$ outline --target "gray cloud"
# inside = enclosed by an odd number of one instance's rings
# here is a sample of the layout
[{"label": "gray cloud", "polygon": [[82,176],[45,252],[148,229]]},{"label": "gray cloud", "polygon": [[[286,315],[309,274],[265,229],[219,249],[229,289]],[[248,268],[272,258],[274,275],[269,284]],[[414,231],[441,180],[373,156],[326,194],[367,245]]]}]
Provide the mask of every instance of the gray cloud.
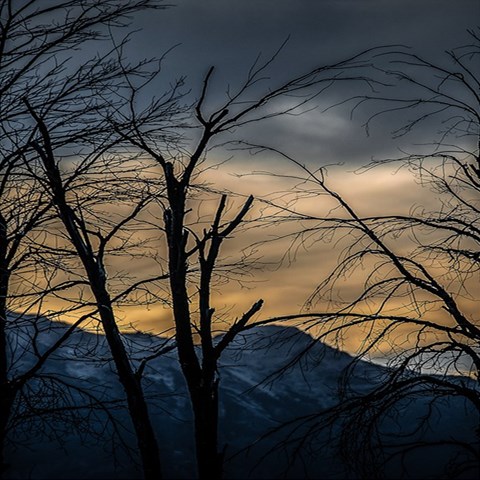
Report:
[{"label": "gray cloud", "polygon": [[[176,6],[154,14],[144,14],[135,22],[141,29],[130,46],[136,55],[149,56],[160,55],[174,45],[179,44],[167,57],[161,80],[167,83],[177,76],[186,75],[193,95],[197,95],[203,75],[212,64],[216,66],[215,78],[208,96],[211,102],[220,101],[228,84],[234,86],[240,84],[257,55],[262,54],[266,59],[290,35],[290,40],[269,72],[273,83],[289,78],[314,66],[338,60],[369,47],[387,44],[408,44],[420,53],[434,58],[444,50],[465,43],[467,30],[480,12],[480,6],[476,0],[317,0],[252,0],[236,1],[214,0],[179,0]],[[297,153],[307,159],[323,159],[328,163],[334,161],[363,162],[371,157],[391,154],[393,146],[385,139],[395,127],[379,121],[377,135],[368,140],[360,126],[362,119],[361,114],[353,123],[348,121],[349,111],[346,107],[324,115],[320,110],[302,117],[279,119],[263,124],[261,135],[253,128],[253,139],[274,142],[281,147],[295,147],[289,153]],[[339,115],[345,115],[340,129],[328,129],[329,122],[334,118],[340,121]],[[323,107],[341,98],[338,93],[326,93]],[[150,90],[152,94],[166,86],[161,81]]]}]

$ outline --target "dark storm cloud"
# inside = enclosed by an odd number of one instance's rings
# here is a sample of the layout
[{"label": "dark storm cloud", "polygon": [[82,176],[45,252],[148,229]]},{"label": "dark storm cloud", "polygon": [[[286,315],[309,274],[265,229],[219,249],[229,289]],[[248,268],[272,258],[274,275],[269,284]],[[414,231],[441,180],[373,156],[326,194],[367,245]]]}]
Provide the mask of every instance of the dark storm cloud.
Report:
[{"label": "dark storm cloud", "polygon": [[[404,44],[413,47],[415,51],[431,58],[436,58],[443,50],[463,44],[466,40],[466,29],[474,27],[474,23],[480,14],[480,3],[475,0],[244,0],[179,0],[174,7],[155,14],[145,14],[136,21],[141,29],[133,43],[137,55],[159,56],[173,46],[178,45],[168,56],[164,64],[163,81],[186,74],[193,95],[197,94],[204,74],[212,64],[216,67],[215,78],[209,93],[209,100],[214,103],[223,97],[227,85],[239,85],[258,54],[267,59],[289,36],[289,41],[269,71],[273,84],[319,65],[337,61],[367,48],[389,44]],[[332,111],[326,116],[320,112],[329,102],[333,103],[342,98],[330,91],[322,100],[322,107],[304,117],[282,118],[263,124],[261,138],[264,143],[269,143],[308,159],[320,158],[322,162],[342,161],[363,163],[371,157],[389,153],[389,145],[384,135],[394,128],[382,123],[377,134],[367,141],[360,126],[361,117],[355,123],[349,122],[347,109]],[[249,132],[259,141],[259,132],[254,129]],[[333,123],[337,129],[330,128]]]}]

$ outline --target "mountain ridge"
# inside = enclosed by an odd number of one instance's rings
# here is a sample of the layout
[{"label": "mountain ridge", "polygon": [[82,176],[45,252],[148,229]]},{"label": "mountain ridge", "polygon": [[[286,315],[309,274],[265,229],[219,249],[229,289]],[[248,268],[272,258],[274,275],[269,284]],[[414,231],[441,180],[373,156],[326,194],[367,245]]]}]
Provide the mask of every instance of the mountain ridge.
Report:
[{"label": "mountain ridge", "polygon": [[[219,370],[220,386],[220,444],[226,446],[225,478],[277,478],[284,475],[288,478],[357,478],[333,449],[327,449],[316,456],[306,448],[298,458],[292,458],[293,452],[282,446],[284,432],[265,434],[301,415],[311,414],[334,405],[338,399],[337,387],[343,372],[354,357],[315,340],[307,333],[290,326],[269,325],[250,329],[241,334],[222,356]],[[115,375],[103,335],[78,328],[70,339],[46,364],[41,374],[64,379],[66,383],[92,391],[112,407],[113,416],[120,425],[123,438],[113,440],[115,429],[110,425],[104,432],[103,446],[101,431],[106,421],[104,413],[79,412],[79,422],[84,421],[83,435],[68,430],[62,438],[63,448],[59,451],[54,430],[65,431],[60,419],[52,422],[48,431],[39,426],[26,432],[21,429],[13,436],[8,452],[12,466],[5,478],[52,478],[140,478],[141,474],[133,447],[134,443],[122,403],[123,395]],[[192,478],[195,474],[192,422],[188,397],[174,350],[152,360],[145,369],[143,382],[159,440],[166,478]],[[150,334],[136,332],[124,334],[125,344],[135,359],[134,366],[138,367],[142,353],[165,345],[167,339]],[[25,320],[25,327],[8,329],[12,345],[16,345],[17,361],[13,364],[18,373],[34,360],[31,351],[19,356],[20,345],[26,345],[36,329]],[[365,391],[374,387],[390,369],[361,360],[356,369],[355,386]],[[39,347],[45,349],[68,328],[68,324],[52,323],[45,319],[37,336]],[[473,441],[468,436],[469,423],[474,417],[471,412],[463,416],[458,411],[446,422],[454,435],[461,430],[462,440]],[[437,416],[445,424],[446,411],[460,410],[455,402]],[[297,355],[299,360],[283,371],[285,364]],[[414,478],[422,478],[423,467],[414,471]],[[81,395],[72,394],[71,401],[85,401]],[[261,462],[262,457],[270,450],[274,451]],[[421,413],[423,404],[413,405]],[[55,454],[54,461],[49,460],[52,450]],[[407,417],[413,422],[414,412]]]}]

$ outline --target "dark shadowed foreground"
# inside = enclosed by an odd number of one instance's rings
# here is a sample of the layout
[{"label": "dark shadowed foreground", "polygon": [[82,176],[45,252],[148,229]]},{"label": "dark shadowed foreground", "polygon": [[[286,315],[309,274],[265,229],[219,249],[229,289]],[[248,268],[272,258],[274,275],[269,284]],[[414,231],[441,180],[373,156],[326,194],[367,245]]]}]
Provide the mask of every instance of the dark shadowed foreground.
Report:
[{"label": "dark shadowed foreground", "polygon": [[[335,442],[340,426],[335,424],[314,442],[295,441],[308,436],[296,420],[335,405],[341,373],[353,358],[314,340],[309,335],[294,328],[269,326],[256,328],[240,336],[222,358],[220,400],[220,414],[225,426],[219,443],[225,450],[225,478],[359,478],[349,467],[348,459],[337,453]],[[78,330],[58,352],[40,377],[32,382],[18,403],[12,424],[7,452],[11,465],[6,478],[141,478],[142,474],[135,448],[135,441],[121,387],[116,380],[104,336]],[[403,447],[383,452],[383,478],[476,478],[479,464],[474,461],[476,413],[463,400],[453,398],[435,403],[427,396],[399,404],[391,416],[383,421],[381,433],[390,444],[401,443]],[[166,478],[191,478],[195,475],[194,447],[190,432],[192,420],[184,382],[176,358],[176,352],[168,348],[168,340],[138,333],[124,336],[133,358],[145,350],[154,351],[156,346],[167,353],[152,360],[145,368],[145,391],[163,455],[169,455],[162,459]],[[24,327],[10,332],[14,370],[23,371],[34,361],[34,355],[21,347],[37,335],[39,349],[45,348],[68,327],[63,324],[37,320],[35,324],[25,318]],[[388,373],[385,367],[363,362],[350,381],[355,391],[368,392]],[[300,353],[300,360],[284,371],[286,361]],[[457,382],[471,382],[458,376]],[[428,426],[421,421],[428,417]]]}]

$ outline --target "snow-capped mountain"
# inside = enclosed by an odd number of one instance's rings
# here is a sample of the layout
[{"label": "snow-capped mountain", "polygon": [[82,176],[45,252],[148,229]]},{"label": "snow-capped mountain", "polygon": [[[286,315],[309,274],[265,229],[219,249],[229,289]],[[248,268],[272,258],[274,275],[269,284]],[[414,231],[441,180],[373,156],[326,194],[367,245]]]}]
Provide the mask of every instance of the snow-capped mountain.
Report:
[{"label": "snow-capped mountain", "polygon": [[[239,336],[222,356],[220,370],[220,444],[225,447],[225,478],[357,478],[343,458],[339,456],[328,436],[337,434],[335,427],[310,443],[288,442],[293,431],[285,423],[332,406],[336,403],[338,386],[343,370],[353,361],[351,356],[313,340],[309,335],[292,327],[267,326],[252,329]],[[141,478],[129,422],[122,400],[122,390],[115,376],[103,336],[78,329],[41,369],[41,379],[32,381],[28,391],[32,402],[19,407],[17,415],[22,421],[12,430],[6,459],[11,465],[5,478],[98,478]],[[157,434],[166,478],[192,478],[195,474],[192,423],[189,402],[174,349],[150,361],[144,373],[144,384]],[[404,456],[396,455],[385,467],[385,478],[438,478],[451,475],[448,470],[451,460],[463,454],[453,444],[454,440],[474,446],[477,417],[460,399],[434,406],[429,427],[429,437],[445,443]],[[30,346],[34,338],[39,352],[45,351],[69,326],[41,319],[36,328],[27,319],[21,328],[10,329],[12,376],[26,370],[36,360]],[[404,435],[416,425],[429,407],[428,399],[423,399],[404,405],[403,411],[385,427],[391,435]],[[125,340],[138,366],[145,354],[168,344],[168,339],[137,333],[125,335]],[[352,380],[356,389],[367,391],[380,382],[387,372],[387,368],[361,361]],[[53,402],[61,410],[55,415],[37,423],[36,413]],[[460,478],[474,478],[478,464],[457,472]],[[109,403],[108,415],[96,405],[93,396]],[[424,432],[418,432],[401,441],[426,439]],[[72,411],[65,407],[73,404],[86,407]],[[50,387],[58,378],[61,386]]]}]

